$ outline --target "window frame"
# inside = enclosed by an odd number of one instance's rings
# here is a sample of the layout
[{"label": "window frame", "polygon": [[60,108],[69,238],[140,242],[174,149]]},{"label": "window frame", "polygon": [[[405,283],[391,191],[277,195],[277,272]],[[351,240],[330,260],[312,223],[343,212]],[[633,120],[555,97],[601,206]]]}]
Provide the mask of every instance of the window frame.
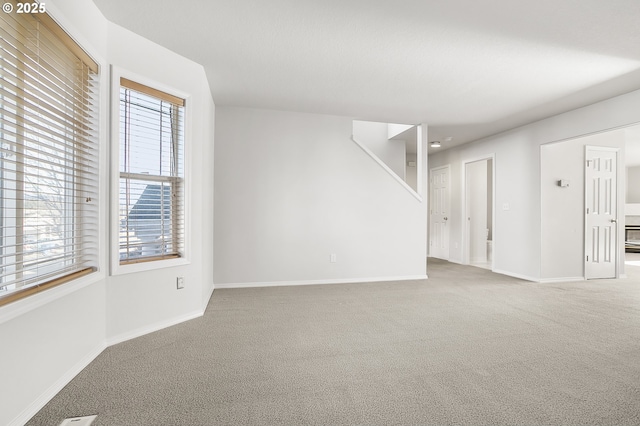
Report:
[{"label": "window frame", "polygon": [[[191,108],[190,95],[165,84],[112,65],[111,70],[111,135],[110,156],[111,160],[110,169],[110,242],[110,274],[114,276],[190,264],[190,189],[191,183],[190,139]],[[183,157],[183,214],[184,218],[182,247],[184,251],[180,257],[175,257],[140,259],[140,261],[121,264],[119,252],[120,246],[119,202],[120,190],[120,101],[121,78],[149,87],[184,100]]]},{"label": "window frame", "polygon": [[[97,221],[96,242],[98,246],[95,253],[95,266],[50,279],[29,287],[9,293],[0,300],[0,324],[13,319],[19,316],[86,287],[99,282],[106,277],[103,260],[105,251],[100,245],[105,227],[104,205],[103,196],[106,188],[103,173],[106,169],[105,128],[105,102],[108,84],[108,77],[107,70],[101,57],[95,54],[90,43],[82,37],[78,37],[77,31],[64,20],[59,18],[59,14],[54,5],[47,5],[47,11],[38,15],[43,26],[56,36],[58,40],[87,66],[92,70],[98,82],[94,107],[96,124],[95,149],[95,164],[98,169],[95,175],[96,189],[94,194],[98,198],[92,202],[96,203]],[[73,219],[81,217],[77,215]]]}]

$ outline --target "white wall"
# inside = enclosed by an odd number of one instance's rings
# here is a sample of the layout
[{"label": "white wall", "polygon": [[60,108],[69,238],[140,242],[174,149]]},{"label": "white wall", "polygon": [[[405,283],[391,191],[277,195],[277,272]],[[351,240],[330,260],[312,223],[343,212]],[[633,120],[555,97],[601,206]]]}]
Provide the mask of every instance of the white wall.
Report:
[{"label": "white wall", "polygon": [[388,123],[388,134],[387,138],[390,139],[408,130],[414,126],[412,125],[400,124],[392,123]]},{"label": "white wall", "polygon": [[[91,1],[79,2],[75,0],[47,0],[47,10],[99,63],[101,68],[100,135],[101,148],[100,271],[87,277],[0,308],[0,412],[0,425],[19,425],[24,423],[112,341],[117,341],[168,325],[202,312],[213,289],[213,160],[214,106],[202,67],[108,22]],[[109,67],[110,63],[190,94],[192,106],[187,128],[188,166],[193,184],[188,194],[190,228],[190,264],[181,267],[112,277],[108,275],[108,249],[110,245],[108,224],[109,208],[108,132],[109,128]],[[178,292],[175,288],[176,274],[186,276],[187,288]]]},{"label": "white wall", "polygon": [[[25,422],[104,348],[106,319],[105,312],[105,267],[106,251],[100,251],[101,271],[90,276],[10,304],[0,308],[0,403],[0,425],[19,425]],[[107,37],[106,32],[107,23],[92,2],[79,2],[59,0],[47,2],[47,10],[103,65],[106,54]],[[105,113],[108,108],[107,86],[102,86],[100,104],[102,111],[101,120],[100,145],[105,148],[107,144]],[[103,200],[106,193],[106,182],[101,182],[101,207],[100,227],[102,236],[106,235],[106,207]],[[103,170],[108,162],[103,149],[101,164]],[[108,76],[103,66],[101,79],[106,80]]]},{"label": "white wall", "polygon": [[[429,156],[429,169],[450,163],[452,168],[452,204],[450,257],[452,261],[462,262],[462,199],[461,164],[467,159],[478,158],[495,152],[495,225],[493,243],[494,271],[538,281],[542,278],[542,261],[540,145],[569,139],[640,122],[640,91],[635,91],[582,108],[558,115],[459,147],[455,147]],[[502,209],[505,203],[509,203],[509,210]],[[557,277],[545,276],[545,280]]]},{"label": "white wall", "polygon": [[626,170],[626,183],[627,181],[626,190],[626,202],[631,204],[636,203],[640,203],[640,166],[635,166],[633,167],[628,167]]},{"label": "white wall", "polygon": [[[208,126],[206,129],[201,146],[200,158],[202,170],[202,178],[199,194],[203,196],[203,201],[201,207],[201,216],[202,220],[200,229],[194,229],[193,232],[199,232],[202,240],[201,248],[203,252],[201,259],[202,292],[201,299],[201,311],[204,312],[208,304],[214,289],[214,173],[214,146],[215,124],[215,107],[213,99],[210,95],[207,102],[207,112],[204,114],[208,121]],[[206,87],[206,93],[209,94],[210,90],[207,82]]]},{"label": "white wall", "polygon": [[[187,255],[191,264],[111,277],[107,289],[107,341],[115,342],[145,333],[156,328],[158,324],[168,324],[202,314],[203,294],[212,288],[212,271],[205,269],[211,262],[213,255],[211,245],[212,230],[211,226],[212,180],[211,168],[213,160],[211,125],[214,113],[210,92],[203,67],[137,35],[117,25],[108,23],[108,57],[112,65],[149,80],[151,84],[156,83],[186,94],[185,147],[185,166],[187,181],[186,194],[187,234]],[[185,278],[185,289],[176,290],[176,279],[179,275]],[[117,145],[118,139],[113,137],[113,142]]]},{"label": "white wall", "polygon": [[[216,110],[215,181],[215,285],[251,283],[286,283],[416,276],[424,276],[426,253],[426,203],[418,201],[415,197],[351,140],[352,122],[351,118],[255,109],[223,107]],[[337,263],[329,263],[331,253],[337,254]]]},{"label": "white wall", "polygon": [[[9,320],[0,317],[0,365],[4,366],[0,370],[0,425],[20,425],[26,421],[104,349],[104,339],[105,317],[104,298],[105,285],[104,280],[95,280],[89,284],[41,305]],[[6,315],[6,311],[17,308],[25,303],[15,302],[5,307],[0,308],[0,315]],[[40,294],[31,297],[30,303],[49,295]]]},{"label": "white wall", "polygon": [[[405,142],[398,140],[389,140],[390,129],[388,123],[372,122],[355,120],[353,123],[353,137],[359,142],[363,144],[369,149],[395,173],[402,179],[405,180],[405,165],[406,161],[405,148]],[[398,127],[399,125],[395,125],[394,129]]]},{"label": "white wall", "polygon": [[[621,159],[624,152],[625,138],[624,128],[622,129],[541,146],[541,255],[541,279],[575,279],[584,277],[584,250],[585,188],[584,183],[585,145],[620,148],[618,171],[618,211],[622,213],[624,205],[622,179],[624,175],[624,163]],[[557,183],[561,179],[569,180],[569,187],[559,187]]]},{"label": "white wall", "polygon": [[489,159],[487,162],[487,222],[486,226],[488,230],[487,238],[491,241],[493,233],[493,212],[494,208],[493,191],[493,160]]},{"label": "white wall", "polygon": [[[417,154],[406,154],[405,176],[405,181],[414,191],[418,192],[417,182],[418,178],[417,173]],[[416,166],[409,166],[408,163],[411,162],[416,162]]]}]

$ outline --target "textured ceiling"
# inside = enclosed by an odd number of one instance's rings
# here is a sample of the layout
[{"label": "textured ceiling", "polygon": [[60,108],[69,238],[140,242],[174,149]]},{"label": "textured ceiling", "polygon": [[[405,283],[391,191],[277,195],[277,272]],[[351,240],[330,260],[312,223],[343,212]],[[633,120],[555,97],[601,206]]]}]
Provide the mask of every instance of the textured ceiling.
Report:
[{"label": "textured ceiling", "polygon": [[464,143],[555,114],[640,88],[640,0],[447,0],[269,0],[93,0],[108,19],[205,66],[215,104],[266,108],[341,115],[366,120],[413,124],[428,122],[430,140],[453,137],[453,144]]}]

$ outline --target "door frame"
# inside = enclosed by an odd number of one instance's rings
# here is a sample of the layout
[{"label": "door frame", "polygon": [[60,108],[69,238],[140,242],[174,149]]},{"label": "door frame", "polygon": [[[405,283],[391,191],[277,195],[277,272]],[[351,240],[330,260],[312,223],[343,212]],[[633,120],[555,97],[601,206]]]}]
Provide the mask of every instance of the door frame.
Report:
[{"label": "door frame", "polygon": [[620,193],[619,189],[620,187],[620,148],[614,147],[589,145],[585,145],[584,150],[584,161],[583,165],[584,187],[583,210],[584,217],[583,246],[584,250],[583,257],[583,276],[585,280],[592,279],[587,276],[587,237],[588,233],[587,212],[588,187],[587,176],[587,153],[590,151],[601,151],[614,152],[616,156],[616,168],[615,172],[616,178],[616,187],[614,191],[616,198],[616,210],[615,219],[616,228],[614,233],[615,243],[614,242],[615,250],[614,251],[616,258],[614,262],[615,268],[615,275],[611,278],[616,279],[620,278],[620,263],[624,253],[621,253],[624,244],[620,245],[620,216],[621,212],[619,199]]},{"label": "door frame", "polygon": [[[447,209],[450,217],[451,215],[451,164],[447,164],[443,166],[439,166],[429,169],[429,195],[428,199],[429,205],[429,226],[428,249],[428,257],[433,257],[432,254],[431,245],[433,234],[433,221],[432,217],[433,215],[431,207],[432,206],[433,184],[432,180],[433,172],[436,171],[446,169],[448,173],[448,185],[447,190],[448,194],[447,201]],[[450,255],[451,234],[450,231],[451,225],[446,231],[449,233],[448,240],[449,249],[445,257],[437,257],[444,260],[449,260],[451,256]]]},{"label": "door frame", "polygon": [[470,230],[467,218],[468,198],[467,175],[467,164],[485,160],[492,160],[492,181],[491,185],[492,197],[492,255],[490,265],[491,272],[495,269],[496,252],[495,248],[496,234],[496,207],[497,203],[496,190],[496,162],[495,153],[490,153],[485,155],[470,158],[463,160],[461,169],[462,177],[461,206],[462,204],[461,215],[461,223],[463,227],[462,232],[462,242],[461,246],[462,250],[462,264],[470,265]]}]

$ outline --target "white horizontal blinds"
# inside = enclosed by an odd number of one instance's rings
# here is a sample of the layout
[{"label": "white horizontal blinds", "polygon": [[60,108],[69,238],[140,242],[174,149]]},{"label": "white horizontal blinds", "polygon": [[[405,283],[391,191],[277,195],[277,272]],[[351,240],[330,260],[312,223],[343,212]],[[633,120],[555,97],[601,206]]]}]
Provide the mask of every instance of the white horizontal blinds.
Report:
[{"label": "white horizontal blinds", "polygon": [[47,14],[19,14],[15,13],[0,13],[0,305],[64,281],[64,277],[72,277],[97,268],[97,191],[98,187],[97,100],[97,66]]},{"label": "white horizontal blinds", "polygon": [[184,239],[184,181],[183,158],[184,100],[123,78],[121,82],[120,99],[120,143],[119,256],[122,264],[166,258],[180,257],[183,253]]}]

